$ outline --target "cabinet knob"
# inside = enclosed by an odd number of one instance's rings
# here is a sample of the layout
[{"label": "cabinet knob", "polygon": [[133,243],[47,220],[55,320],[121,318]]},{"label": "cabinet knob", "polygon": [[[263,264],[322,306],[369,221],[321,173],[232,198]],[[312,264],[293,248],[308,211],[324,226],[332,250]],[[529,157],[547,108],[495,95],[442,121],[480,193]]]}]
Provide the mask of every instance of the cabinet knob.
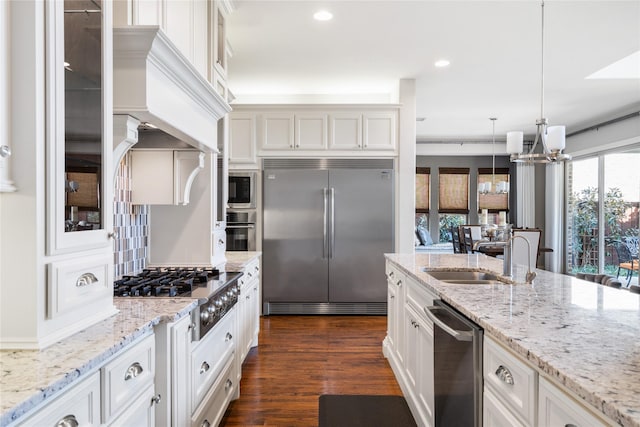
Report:
[{"label": "cabinet knob", "polygon": [[502,381],[509,385],[513,385],[514,383],[514,379],[512,374],[509,369],[502,365],[500,365],[496,371],[495,373],[498,378]]},{"label": "cabinet knob", "polygon": [[67,415],[58,421],[55,425],[55,427],[78,427],[79,425],[78,421],[74,415]]},{"label": "cabinet knob", "polygon": [[161,402],[161,398],[162,399],[160,394],[157,395],[151,398],[151,405],[155,404],[159,404]]},{"label": "cabinet knob", "polygon": [[98,282],[98,280],[96,276],[92,273],[88,272],[81,275],[76,281],[76,287],[82,287],[90,285],[94,283]]},{"label": "cabinet knob", "polygon": [[127,370],[124,377],[125,381],[127,381],[136,377],[142,373],[143,369],[140,363],[136,362],[135,361]]},{"label": "cabinet knob", "polygon": [[225,383],[225,392],[226,392],[231,388],[233,384],[231,380],[229,379],[227,379]]},{"label": "cabinet knob", "polygon": [[231,333],[227,332],[225,338],[225,342],[230,341],[233,337]]},{"label": "cabinet knob", "polygon": [[224,245],[225,241],[223,239],[219,239],[218,242],[219,245]]},{"label": "cabinet knob", "polygon": [[6,158],[10,156],[11,156],[12,152],[10,147],[6,145],[2,145],[1,147],[0,145],[0,157]]},{"label": "cabinet knob", "polygon": [[210,427],[211,425],[209,421],[205,419],[202,423],[201,427]]},{"label": "cabinet knob", "polygon": [[400,287],[402,286],[402,280],[400,280],[397,282],[397,286]]},{"label": "cabinet knob", "polygon": [[114,231],[108,233],[107,236],[108,238],[113,240],[117,239],[119,235],[117,231],[114,230]]},{"label": "cabinet knob", "polygon": [[200,374],[202,374],[206,372],[210,369],[210,366],[206,361],[202,363],[200,370]]}]

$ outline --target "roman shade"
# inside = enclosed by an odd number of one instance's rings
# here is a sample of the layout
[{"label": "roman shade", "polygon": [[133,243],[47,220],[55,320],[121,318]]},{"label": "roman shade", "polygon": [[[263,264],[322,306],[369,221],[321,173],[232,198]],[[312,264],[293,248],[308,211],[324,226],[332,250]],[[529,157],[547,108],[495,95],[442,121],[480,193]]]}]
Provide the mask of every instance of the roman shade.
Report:
[{"label": "roman shade", "polygon": [[439,168],[439,200],[438,213],[469,214],[469,168]]}]

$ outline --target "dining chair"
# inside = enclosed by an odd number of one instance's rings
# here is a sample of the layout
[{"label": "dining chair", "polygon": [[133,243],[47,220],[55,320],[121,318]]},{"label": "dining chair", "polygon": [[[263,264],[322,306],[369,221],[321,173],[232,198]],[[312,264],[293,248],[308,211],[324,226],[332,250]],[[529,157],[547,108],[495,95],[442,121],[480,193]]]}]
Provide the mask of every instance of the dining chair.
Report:
[{"label": "dining chair", "polygon": [[639,260],[633,257],[627,245],[621,241],[617,241],[612,244],[616,252],[618,261],[618,268],[616,277],[619,277],[620,271],[622,269],[627,271],[626,280],[627,278],[627,286],[629,286],[631,281],[632,276],[634,271],[638,272],[639,268]]},{"label": "dining chair", "polygon": [[462,253],[460,238],[459,232],[459,228],[456,226],[452,226],[451,228],[450,226],[450,230],[452,241],[453,249],[454,253]]},{"label": "dining chair", "polygon": [[537,260],[539,251],[541,233],[541,229],[529,228],[523,229],[512,229],[513,236],[519,235],[525,238],[529,243],[529,254],[527,251],[527,244],[521,240],[523,239],[516,239],[512,240],[512,262],[515,264],[529,265],[529,258],[534,269],[537,264]]},{"label": "dining chair", "polygon": [[463,237],[462,239],[463,243],[466,253],[474,253],[473,240],[472,232],[471,228],[467,227],[462,227],[463,233]]}]

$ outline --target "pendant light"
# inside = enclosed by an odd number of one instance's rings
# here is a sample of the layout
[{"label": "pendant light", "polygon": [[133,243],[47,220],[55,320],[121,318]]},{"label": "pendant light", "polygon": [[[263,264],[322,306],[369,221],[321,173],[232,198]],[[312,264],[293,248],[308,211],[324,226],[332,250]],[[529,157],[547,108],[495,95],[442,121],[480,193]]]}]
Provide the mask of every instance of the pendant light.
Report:
[{"label": "pendant light", "polygon": [[[544,116],[544,1],[541,1],[541,14],[542,14],[541,24],[542,30],[541,32],[542,38],[541,83],[541,110],[540,119],[536,120],[536,124],[537,128],[534,142],[528,153],[523,153],[523,132],[518,131],[507,133],[507,142],[506,146],[512,162],[533,163],[549,163],[561,161],[571,160],[571,156],[561,152],[565,147],[565,126],[548,126],[548,120]],[[534,151],[539,141],[542,143],[542,153],[535,153]]]},{"label": "pendant light", "polygon": [[508,193],[509,189],[509,185],[506,181],[502,181],[498,182],[497,187],[495,180],[495,122],[498,118],[493,117],[488,119],[492,121],[492,178],[491,182],[479,183],[478,188],[478,192],[481,194],[504,194]]}]

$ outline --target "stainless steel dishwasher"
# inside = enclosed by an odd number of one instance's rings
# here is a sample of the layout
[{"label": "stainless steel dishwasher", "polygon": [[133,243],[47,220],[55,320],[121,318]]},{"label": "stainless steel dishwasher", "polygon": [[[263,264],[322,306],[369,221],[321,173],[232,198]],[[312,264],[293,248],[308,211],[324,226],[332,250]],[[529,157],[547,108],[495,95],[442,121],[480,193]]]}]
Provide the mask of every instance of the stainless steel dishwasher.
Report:
[{"label": "stainless steel dishwasher", "polygon": [[452,427],[482,426],[482,392],[483,388],[482,365],[482,346],[483,330],[477,325],[442,300],[435,300],[434,305],[424,308],[427,315],[434,324],[434,403],[435,426]]}]

